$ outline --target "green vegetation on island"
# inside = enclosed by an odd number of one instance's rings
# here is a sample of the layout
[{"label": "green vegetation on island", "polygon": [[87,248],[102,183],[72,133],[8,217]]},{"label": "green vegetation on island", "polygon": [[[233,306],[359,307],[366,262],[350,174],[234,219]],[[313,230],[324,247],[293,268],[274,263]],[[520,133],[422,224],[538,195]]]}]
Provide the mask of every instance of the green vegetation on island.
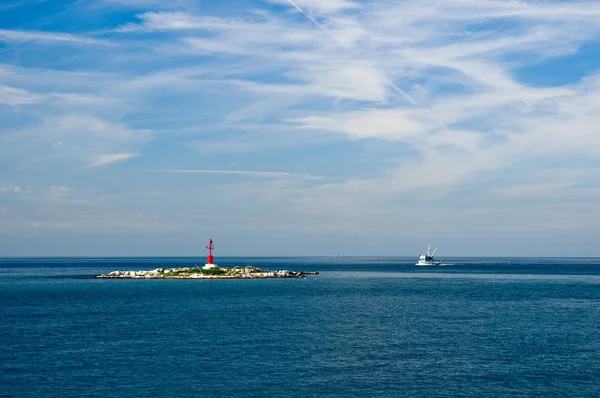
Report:
[{"label": "green vegetation on island", "polygon": [[242,267],[238,266],[231,268],[220,267],[212,265],[203,267],[165,268],[158,268],[154,270],[146,271],[114,271],[108,274],[102,274],[97,276],[97,278],[120,278],[143,279],[230,279],[253,278],[296,278],[303,277],[310,274],[318,274],[318,271],[304,272],[300,272],[284,270],[274,271],[263,270],[259,268],[250,266]]}]

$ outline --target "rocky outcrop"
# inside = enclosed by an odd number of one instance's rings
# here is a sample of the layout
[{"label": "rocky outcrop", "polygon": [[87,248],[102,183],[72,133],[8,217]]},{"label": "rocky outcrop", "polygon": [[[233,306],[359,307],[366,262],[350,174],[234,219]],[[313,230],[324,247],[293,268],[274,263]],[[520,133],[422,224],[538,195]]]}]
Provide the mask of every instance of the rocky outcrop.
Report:
[{"label": "rocky outcrop", "polygon": [[97,275],[96,278],[118,278],[141,279],[241,279],[264,278],[301,278],[307,275],[317,275],[318,271],[301,272],[285,270],[272,271],[264,270],[252,266],[243,267],[225,268],[217,267],[209,269],[197,268],[158,268],[154,270],[144,271],[113,271],[108,274]]}]

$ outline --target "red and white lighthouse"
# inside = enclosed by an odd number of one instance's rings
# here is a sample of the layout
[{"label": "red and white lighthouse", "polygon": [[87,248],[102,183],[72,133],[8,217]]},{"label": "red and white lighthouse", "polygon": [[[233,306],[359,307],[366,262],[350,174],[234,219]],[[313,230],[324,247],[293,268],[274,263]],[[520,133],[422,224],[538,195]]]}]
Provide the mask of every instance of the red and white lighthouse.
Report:
[{"label": "red and white lighthouse", "polygon": [[208,256],[206,265],[202,268],[205,269],[209,269],[218,268],[217,266],[213,264],[213,257],[212,253],[214,249],[213,241],[214,240],[210,239],[207,247],[205,247],[209,250],[209,254]]},{"label": "red and white lighthouse", "polygon": [[214,248],[213,241],[214,240],[210,239],[209,242],[208,246],[206,247],[209,251],[209,253],[207,261],[207,265],[212,264],[213,264],[213,257],[212,252]]}]

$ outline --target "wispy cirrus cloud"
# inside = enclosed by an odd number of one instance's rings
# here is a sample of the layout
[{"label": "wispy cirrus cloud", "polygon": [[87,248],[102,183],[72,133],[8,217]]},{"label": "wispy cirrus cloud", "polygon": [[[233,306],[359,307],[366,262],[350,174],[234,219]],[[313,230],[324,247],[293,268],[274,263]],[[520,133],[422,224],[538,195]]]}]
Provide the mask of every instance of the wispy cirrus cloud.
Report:
[{"label": "wispy cirrus cloud", "polygon": [[96,155],[92,157],[88,163],[88,167],[94,167],[103,166],[112,163],[121,161],[125,161],[141,155],[140,153],[117,153],[115,154],[106,154]]},{"label": "wispy cirrus cloud", "polygon": [[35,0],[31,1],[21,0],[5,0],[0,6],[0,10],[9,10],[15,8],[20,7],[29,3],[33,3],[37,2],[37,3],[45,1],[46,0]]},{"label": "wispy cirrus cloud", "polygon": [[196,16],[183,12],[151,12],[151,11],[135,15],[141,22],[141,24],[135,23],[130,23],[120,28],[119,31],[124,32],[140,30],[202,30],[219,29],[227,26],[227,22],[217,18],[200,16]]},{"label": "wispy cirrus cloud", "polygon": [[44,120],[40,126],[16,131],[0,136],[1,147],[0,152],[5,160],[11,159],[18,164],[42,164],[50,162],[66,163],[75,162],[93,167],[130,159],[141,154],[128,152],[116,153],[112,151],[127,148],[138,148],[150,140],[152,134],[147,130],[135,130],[121,124],[108,122],[99,118],[77,115],[49,118]]},{"label": "wispy cirrus cloud", "polygon": [[42,98],[38,95],[33,94],[25,90],[4,85],[0,85],[0,103],[11,105],[24,105],[37,103]]},{"label": "wispy cirrus cloud", "polygon": [[94,7],[108,7],[113,8],[117,7],[120,8],[137,10],[144,9],[142,10],[151,9],[169,9],[190,8],[196,6],[197,2],[193,0],[174,0],[167,2],[160,0],[94,0]]},{"label": "wispy cirrus cloud", "polygon": [[[600,145],[595,126],[600,125],[600,66],[597,37],[600,32],[600,4],[591,1],[549,2],[495,0],[403,1],[354,1],[276,0],[249,2],[247,7],[200,6],[186,1],[164,3],[151,0],[132,0],[120,5],[128,17],[104,27],[101,42],[117,43],[99,56],[91,54],[97,46],[81,47],[93,33],[1,30],[0,39],[10,48],[25,40],[33,52],[49,43],[79,50],[86,64],[39,66],[0,58],[0,101],[3,120],[10,121],[0,138],[4,158],[21,165],[24,158],[69,159],[83,169],[105,164],[138,172],[151,169],[162,170],[131,191],[178,191],[171,174],[221,174],[224,185],[215,191],[232,206],[251,206],[259,214],[262,207],[296,221],[289,224],[306,231],[321,226],[328,231],[394,231],[394,225],[412,225],[420,220],[454,222],[456,214],[477,214],[473,210],[495,209],[484,217],[470,217],[470,223],[498,222],[507,231],[522,226],[528,198],[540,199],[530,217],[547,218],[551,211],[568,212],[568,206],[552,207],[549,203],[557,192],[575,208],[591,198],[598,181],[579,171],[596,168]],[[295,173],[225,170],[233,162],[249,170],[301,170],[307,173]],[[113,1],[98,1],[105,13],[117,4]],[[235,196],[253,196],[253,201],[236,202]],[[139,161],[118,163],[143,152]],[[553,228],[568,225],[556,218]],[[251,183],[233,177],[254,177]],[[582,229],[588,225],[581,215]]]},{"label": "wispy cirrus cloud", "polygon": [[0,186],[0,193],[14,193],[18,194],[23,193],[28,193],[32,192],[32,187],[30,186],[23,186],[17,185],[15,186],[10,187],[4,186]]},{"label": "wispy cirrus cloud", "polygon": [[0,29],[0,41],[29,42],[29,41],[48,42],[60,42],[90,45],[110,45],[110,43],[106,41],[72,34],[38,31],[16,30]]},{"label": "wispy cirrus cloud", "polygon": [[324,177],[318,176],[308,174],[283,172],[269,171],[258,171],[236,170],[223,170],[201,169],[165,169],[163,170],[151,170],[155,172],[185,174],[218,174],[233,175],[254,177],[273,178],[290,178],[313,179],[320,179]]}]

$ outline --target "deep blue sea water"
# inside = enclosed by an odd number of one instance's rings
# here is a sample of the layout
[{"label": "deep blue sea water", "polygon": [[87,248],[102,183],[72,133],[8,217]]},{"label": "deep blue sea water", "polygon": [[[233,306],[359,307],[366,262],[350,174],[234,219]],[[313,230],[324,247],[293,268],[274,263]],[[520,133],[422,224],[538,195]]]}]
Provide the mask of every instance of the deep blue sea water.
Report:
[{"label": "deep blue sea water", "polygon": [[266,269],[320,270],[319,276],[297,279],[239,280],[101,280],[91,276],[117,269],[151,269],[163,266],[202,264],[204,259],[178,258],[94,259],[0,259],[0,397],[370,397],[543,396],[600,397],[600,259],[445,258],[446,267],[415,267],[415,258],[339,258],[220,258],[219,265],[256,265]]}]

